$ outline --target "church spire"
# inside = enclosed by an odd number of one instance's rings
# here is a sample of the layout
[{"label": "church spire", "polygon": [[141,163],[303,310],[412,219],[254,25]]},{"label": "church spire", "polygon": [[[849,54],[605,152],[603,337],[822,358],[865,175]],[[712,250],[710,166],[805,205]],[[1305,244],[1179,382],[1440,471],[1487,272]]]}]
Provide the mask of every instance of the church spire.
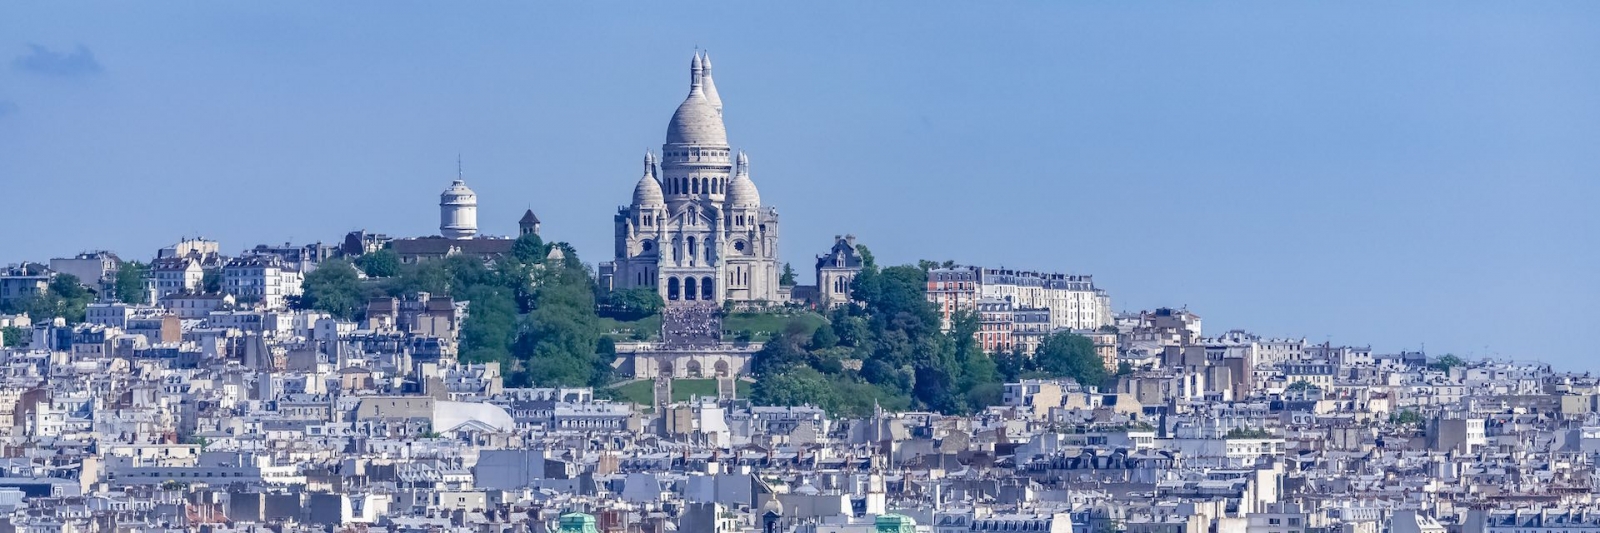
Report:
[{"label": "church spire", "polygon": [[723,110],[723,105],[713,80],[712,71],[712,64],[709,56],[709,52],[702,52],[702,90],[707,100],[716,110],[720,115]]},{"label": "church spire", "polygon": [[702,91],[703,63],[698,52],[693,57],[691,64],[691,93]]}]

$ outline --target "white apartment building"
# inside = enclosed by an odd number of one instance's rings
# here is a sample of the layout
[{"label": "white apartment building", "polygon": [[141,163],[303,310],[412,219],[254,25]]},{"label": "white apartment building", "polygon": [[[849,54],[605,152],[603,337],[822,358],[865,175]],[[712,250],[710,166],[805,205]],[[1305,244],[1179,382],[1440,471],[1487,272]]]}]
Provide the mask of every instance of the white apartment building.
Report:
[{"label": "white apartment building", "polygon": [[948,327],[950,318],[956,311],[975,310],[979,301],[990,299],[1007,301],[1017,308],[1049,309],[1051,329],[1091,330],[1114,323],[1110,300],[1107,292],[1094,286],[1092,276],[964,266],[930,270],[926,291],[929,299],[937,305]]},{"label": "white apartment building", "polygon": [[174,294],[178,294],[199,292],[202,287],[204,272],[198,260],[187,257],[155,259],[150,266],[150,275],[151,301],[158,301]]},{"label": "white apartment building", "polygon": [[271,255],[257,255],[236,258],[228,262],[223,271],[223,291],[234,296],[242,302],[258,302],[267,309],[279,309],[285,306],[287,297],[299,296],[302,292],[303,273],[285,265],[279,257]]}]

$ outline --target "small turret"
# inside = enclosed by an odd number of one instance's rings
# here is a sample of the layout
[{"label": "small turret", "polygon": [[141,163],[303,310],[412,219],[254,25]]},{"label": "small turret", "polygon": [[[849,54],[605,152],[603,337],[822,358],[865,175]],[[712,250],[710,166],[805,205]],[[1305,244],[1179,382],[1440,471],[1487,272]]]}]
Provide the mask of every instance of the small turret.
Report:
[{"label": "small turret", "polygon": [[712,65],[708,52],[703,54],[701,79],[702,89],[707,101],[714,107],[720,115],[723,110],[723,105],[713,80],[712,73]]}]

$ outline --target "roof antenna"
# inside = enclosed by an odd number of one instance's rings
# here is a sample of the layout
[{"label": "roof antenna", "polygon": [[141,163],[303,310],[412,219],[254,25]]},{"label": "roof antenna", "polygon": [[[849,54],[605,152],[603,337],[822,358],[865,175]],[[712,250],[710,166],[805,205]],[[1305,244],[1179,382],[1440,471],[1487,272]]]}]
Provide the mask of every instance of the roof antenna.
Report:
[{"label": "roof antenna", "polygon": [[462,170],[462,166],[461,157],[460,153],[458,151],[458,180],[464,181],[464,175]]}]

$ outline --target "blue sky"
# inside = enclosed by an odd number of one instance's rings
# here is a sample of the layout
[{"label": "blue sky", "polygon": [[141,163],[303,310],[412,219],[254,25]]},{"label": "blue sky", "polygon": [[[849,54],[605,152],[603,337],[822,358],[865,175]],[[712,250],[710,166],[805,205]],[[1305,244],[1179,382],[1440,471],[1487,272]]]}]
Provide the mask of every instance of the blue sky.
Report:
[{"label": "blue sky", "polygon": [[1587,307],[1600,297],[1600,217],[1592,207],[1600,192],[1600,3],[1188,2],[642,4],[406,3],[107,3],[8,2],[0,6],[0,184],[6,192],[0,262],[35,261],[101,247],[141,259],[183,235],[205,235],[234,252],[259,243],[333,241],[355,228],[403,236],[437,232],[437,195],[454,176],[457,153],[481,201],[480,223],[486,232],[511,234],[523,209],[533,207],[551,238],[571,241],[589,262],[608,259],[613,208],[627,201],[645,149],[659,149],[668,117],[686,92],[687,63],[696,45],[712,51],[732,144],[750,153],[753,179],[783,217],[782,254],[801,269],[839,233],[854,233],[886,263],[931,259],[1094,274],[1121,310],[1188,305],[1213,333],[1232,328],[1339,343],[1543,360],[1591,370]]}]

